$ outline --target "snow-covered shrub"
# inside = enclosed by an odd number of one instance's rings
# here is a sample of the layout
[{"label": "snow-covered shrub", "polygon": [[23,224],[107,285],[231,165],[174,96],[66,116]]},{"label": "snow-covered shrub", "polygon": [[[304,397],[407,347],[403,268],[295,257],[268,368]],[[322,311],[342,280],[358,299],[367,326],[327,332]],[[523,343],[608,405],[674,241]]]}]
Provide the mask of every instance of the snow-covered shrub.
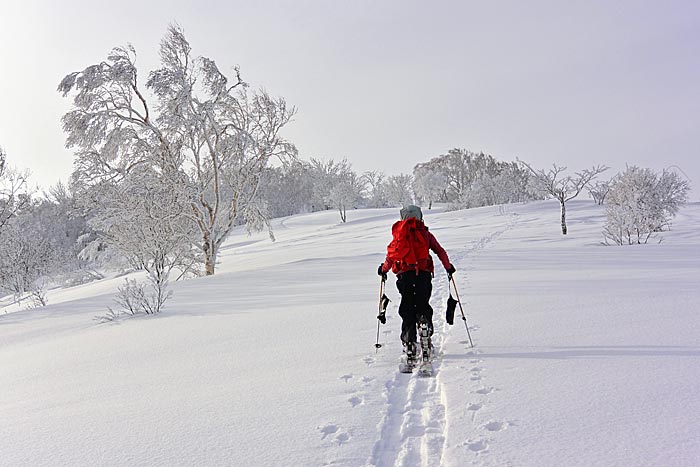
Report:
[{"label": "snow-covered shrub", "polygon": [[690,185],[676,173],[665,170],[659,175],[650,169],[631,166],[613,180],[610,191],[607,197],[606,218],[603,234],[606,240],[618,245],[647,243],[654,233],[669,229],[671,221],[687,200]]},{"label": "snow-covered shrub", "polygon": [[125,279],[125,283],[117,289],[117,293],[114,300],[119,307],[116,310],[108,306],[108,312],[105,316],[97,317],[98,321],[112,321],[122,315],[155,314],[161,312],[165,303],[172,295],[167,279],[159,278],[152,274],[148,274],[146,283],[140,282],[133,279]]},{"label": "snow-covered shrub", "polygon": [[34,282],[32,287],[30,291],[30,294],[32,301],[30,308],[36,308],[46,306],[48,302],[46,295],[46,286],[45,281],[40,279]]}]

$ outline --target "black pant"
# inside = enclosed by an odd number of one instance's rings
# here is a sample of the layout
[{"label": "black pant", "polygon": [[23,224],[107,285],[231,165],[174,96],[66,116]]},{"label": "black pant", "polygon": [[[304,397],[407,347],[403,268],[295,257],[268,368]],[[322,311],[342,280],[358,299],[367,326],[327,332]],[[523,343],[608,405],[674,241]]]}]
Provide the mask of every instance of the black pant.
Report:
[{"label": "black pant", "polygon": [[401,338],[404,343],[409,342],[416,342],[417,338],[417,333],[416,326],[422,316],[428,322],[429,331],[431,336],[433,332],[433,327],[432,320],[433,310],[429,303],[432,290],[432,273],[425,271],[420,271],[417,275],[413,270],[405,273],[398,275],[396,284],[401,296],[401,302],[399,308],[399,314],[402,319],[402,329]]}]

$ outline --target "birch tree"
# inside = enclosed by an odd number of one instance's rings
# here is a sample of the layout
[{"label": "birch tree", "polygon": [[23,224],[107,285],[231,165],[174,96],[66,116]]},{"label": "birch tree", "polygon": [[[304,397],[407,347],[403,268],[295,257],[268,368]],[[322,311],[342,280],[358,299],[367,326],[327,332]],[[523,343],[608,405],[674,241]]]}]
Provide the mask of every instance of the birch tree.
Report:
[{"label": "birch tree", "polygon": [[577,172],[572,176],[568,176],[563,173],[568,169],[562,166],[553,165],[551,169],[547,170],[542,169],[538,170],[533,169],[530,165],[522,161],[518,161],[528,169],[533,177],[532,182],[539,191],[546,195],[551,196],[559,201],[561,210],[560,211],[561,228],[563,236],[567,234],[566,213],[566,203],[571,200],[577,197],[584,188],[598,175],[608,168],[604,166],[595,166],[591,169]]},{"label": "birch tree", "polygon": [[[119,182],[139,165],[147,165],[160,174],[160,180],[172,190],[178,190],[187,196],[189,208],[181,215],[198,228],[200,238],[195,246],[201,250],[206,275],[214,274],[220,246],[237,223],[244,223],[251,229],[270,229],[266,205],[258,194],[264,170],[271,159],[296,159],[296,147],[280,136],[280,131],[293,117],[296,109],[288,107],[284,98],[274,98],[264,91],[249,92],[238,68],[234,69],[235,77],[230,81],[210,58],[194,56],[181,28],[172,24],[160,44],[161,68],[151,72],[144,87],[139,80],[135,49],[131,46],[114,48],[105,61],[67,75],[57,88],[64,96],[73,95],[73,109],[63,117],[63,127],[67,134],[66,146],[76,150],[76,177],[84,183]],[[148,96],[156,96],[152,103]]]}]

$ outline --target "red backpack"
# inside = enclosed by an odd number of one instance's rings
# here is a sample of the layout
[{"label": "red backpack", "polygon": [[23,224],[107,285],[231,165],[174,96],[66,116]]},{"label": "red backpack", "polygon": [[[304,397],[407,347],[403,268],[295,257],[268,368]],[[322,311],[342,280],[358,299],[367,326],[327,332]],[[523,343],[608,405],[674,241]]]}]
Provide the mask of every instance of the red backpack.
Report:
[{"label": "red backpack", "polygon": [[427,230],[423,223],[412,217],[401,221],[396,222],[392,227],[392,234],[393,238],[387,249],[387,258],[394,262],[392,267],[393,273],[400,273],[411,269],[432,271],[432,261],[429,254],[429,246],[427,236],[422,232]]}]

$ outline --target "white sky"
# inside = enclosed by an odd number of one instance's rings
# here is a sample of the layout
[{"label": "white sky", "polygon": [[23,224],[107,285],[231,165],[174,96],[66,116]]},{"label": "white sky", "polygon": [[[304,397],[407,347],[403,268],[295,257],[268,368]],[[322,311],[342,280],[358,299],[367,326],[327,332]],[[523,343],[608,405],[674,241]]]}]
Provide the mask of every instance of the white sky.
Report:
[{"label": "white sky", "polygon": [[60,118],[70,104],[55,89],[64,75],[103,60],[112,47],[132,43],[137,49],[142,82],[157,65],[157,46],[169,22],[176,21],[183,27],[195,53],[213,58],[224,72],[239,64],[246,82],[284,97],[300,111],[285,133],[299,148],[301,157],[348,158],[357,171],[377,169],[392,174],[411,172],[413,166],[455,147],[487,152],[504,161],[520,158],[543,168],[555,162],[577,170],[603,163],[618,171],[628,163],[656,169],[679,165],[696,187],[692,199],[700,198],[700,2],[688,1],[403,1],[149,1],[100,2],[84,0],[0,0],[0,141],[13,165],[31,169],[34,181],[45,187],[68,178],[72,168],[72,155],[64,149]]}]

